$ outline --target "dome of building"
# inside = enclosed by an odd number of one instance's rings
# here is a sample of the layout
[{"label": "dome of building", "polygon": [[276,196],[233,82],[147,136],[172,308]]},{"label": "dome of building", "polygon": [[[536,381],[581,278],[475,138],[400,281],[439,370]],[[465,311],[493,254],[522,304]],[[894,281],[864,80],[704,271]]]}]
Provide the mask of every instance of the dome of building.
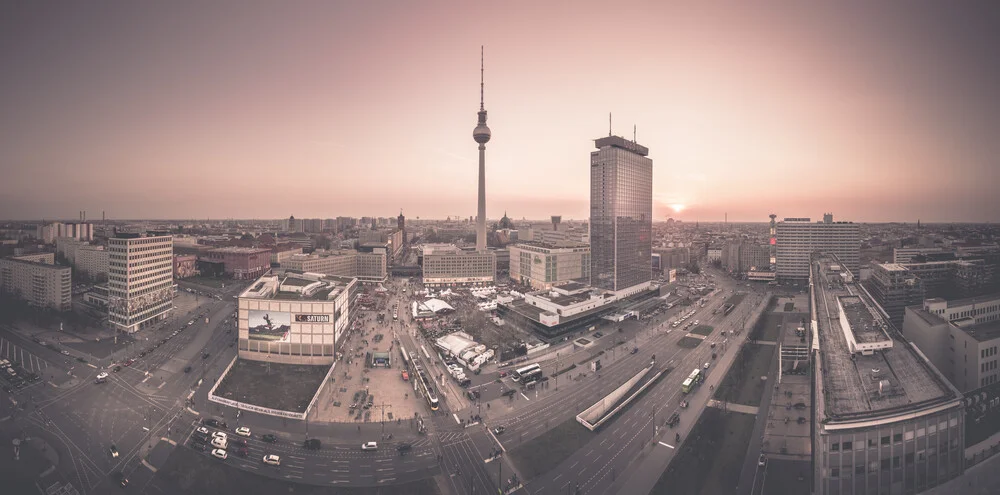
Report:
[{"label": "dome of building", "polygon": [[473,136],[475,141],[480,144],[485,144],[490,140],[491,136],[491,131],[485,123],[481,123],[474,129]]}]

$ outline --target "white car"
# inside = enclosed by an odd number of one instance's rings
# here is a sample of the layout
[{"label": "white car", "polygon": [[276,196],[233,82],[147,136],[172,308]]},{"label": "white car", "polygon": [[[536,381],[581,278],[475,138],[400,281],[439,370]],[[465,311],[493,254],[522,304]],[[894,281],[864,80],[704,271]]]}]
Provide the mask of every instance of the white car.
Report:
[{"label": "white car", "polygon": [[280,456],[273,454],[268,454],[263,457],[263,463],[275,466],[280,466]]},{"label": "white car", "polygon": [[217,437],[212,439],[211,444],[214,447],[221,449],[227,449],[228,445],[227,439]]},{"label": "white car", "polygon": [[210,431],[205,427],[204,426],[197,428],[197,430],[196,431],[201,434],[208,436],[210,433]]},{"label": "white car", "polygon": [[707,362],[705,364],[704,362],[703,368],[707,370],[710,366],[710,364],[711,363]]},{"label": "white car", "polygon": [[220,438],[223,440],[227,440],[227,434],[224,432],[218,431],[216,431],[212,433],[213,438]]},{"label": "white car", "polygon": [[217,448],[211,451],[211,455],[219,459],[224,460],[227,458],[227,454],[226,450]]},{"label": "white car", "polygon": [[244,426],[236,428],[235,433],[240,436],[248,437],[251,436],[251,430],[247,427]]},{"label": "white car", "polygon": [[106,380],[108,377],[109,376],[107,372],[100,372],[97,376],[97,380]]},{"label": "white car", "polygon": [[361,448],[365,451],[372,450],[377,450],[378,448],[377,443],[373,441],[371,442],[367,442],[363,444],[362,444]]}]

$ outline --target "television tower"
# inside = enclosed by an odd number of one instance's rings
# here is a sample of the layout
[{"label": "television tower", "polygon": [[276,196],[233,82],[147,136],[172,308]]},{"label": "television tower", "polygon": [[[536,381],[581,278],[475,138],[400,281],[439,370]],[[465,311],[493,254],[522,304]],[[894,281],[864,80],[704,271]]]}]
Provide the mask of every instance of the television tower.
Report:
[{"label": "television tower", "polygon": [[485,168],[485,157],[486,143],[491,139],[491,132],[487,125],[487,112],[484,107],[484,51],[481,45],[481,98],[480,109],[478,113],[478,124],[475,128],[473,134],[474,139],[479,145],[478,206],[478,213],[476,229],[476,251],[482,252],[486,250],[486,203]]}]

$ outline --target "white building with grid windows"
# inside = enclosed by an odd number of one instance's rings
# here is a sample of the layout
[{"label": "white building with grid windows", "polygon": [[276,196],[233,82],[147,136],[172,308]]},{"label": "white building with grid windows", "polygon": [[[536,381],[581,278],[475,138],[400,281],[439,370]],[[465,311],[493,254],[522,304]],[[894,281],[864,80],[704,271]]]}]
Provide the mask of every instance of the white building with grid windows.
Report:
[{"label": "white building with grid windows", "polygon": [[155,234],[119,233],[108,241],[108,307],[109,323],[115,329],[129,333],[133,333],[146,326],[164,318],[173,307],[174,286],[173,281],[173,247],[172,236],[168,234]]},{"label": "white building with grid windows", "polygon": [[810,276],[810,254],[820,251],[835,254],[852,274],[857,275],[859,267],[860,247],[860,232],[859,225],[852,222],[834,222],[832,214],[825,214],[823,222],[811,222],[810,218],[787,218],[776,224],[776,277],[781,280],[805,280]]}]

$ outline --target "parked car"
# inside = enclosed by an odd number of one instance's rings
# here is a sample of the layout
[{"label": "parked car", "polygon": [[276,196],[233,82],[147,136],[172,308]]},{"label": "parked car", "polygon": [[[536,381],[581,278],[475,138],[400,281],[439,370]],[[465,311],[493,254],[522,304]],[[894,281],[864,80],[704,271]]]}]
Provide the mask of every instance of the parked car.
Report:
[{"label": "parked car", "polygon": [[227,454],[226,450],[217,448],[212,450],[211,455],[221,460],[225,460],[227,458]]},{"label": "parked car", "polygon": [[760,453],[758,460],[758,465],[762,467],[766,465],[767,459],[764,453]]},{"label": "parked car", "polygon": [[119,452],[116,447],[116,445],[112,444],[109,449],[110,453],[113,458],[118,458],[119,456]]},{"label": "parked car", "polygon": [[192,367],[191,366],[187,366],[183,369],[184,373],[189,373],[192,369]]},{"label": "parked car", "polygon": [[503,426],[498,426],[494,428],[493,429],[493,433],[497,435],[503,434],[505,431],[505,427]]}]

